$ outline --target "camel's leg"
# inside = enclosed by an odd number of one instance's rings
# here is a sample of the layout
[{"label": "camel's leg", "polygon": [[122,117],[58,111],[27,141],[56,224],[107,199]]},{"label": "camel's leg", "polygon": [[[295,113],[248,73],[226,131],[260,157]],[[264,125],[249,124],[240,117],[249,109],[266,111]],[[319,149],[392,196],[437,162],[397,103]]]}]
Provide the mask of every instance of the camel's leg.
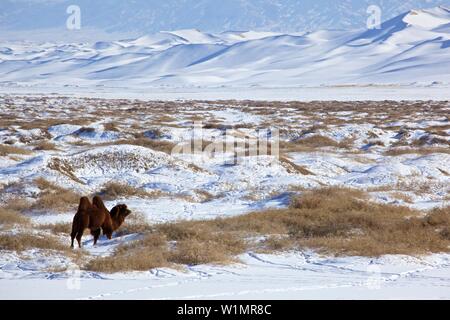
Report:
[{"label": "camel's leg", "polygon": [[94,246],[95,246],[101,233],[101,229],[100,228],[94,231],[91,231],[91,234],[94,238]]},{"label": "camel's leg", "polygon": [[112,232],[107,232],[106,235],[109,240],[113,239],[112,238]]},{"label": "camel's leg", "polygon": [[83,234],[84,230],[81,231],[77,233],[76,238],[80,249],[82,247],[81,245],[81,241]]},{"label": "camel's leg", "polygon": [[71,248],[74,248],[74,240],[77,234],[77,232],[75,226],[75,225],[72,226],[71,239]]}]

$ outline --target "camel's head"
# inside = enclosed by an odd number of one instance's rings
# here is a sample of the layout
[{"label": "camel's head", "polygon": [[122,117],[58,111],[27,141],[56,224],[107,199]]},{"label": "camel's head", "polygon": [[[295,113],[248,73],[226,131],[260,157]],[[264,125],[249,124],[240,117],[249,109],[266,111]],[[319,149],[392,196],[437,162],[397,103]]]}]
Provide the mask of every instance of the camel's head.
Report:
[{"label": "camel's head", "polygon": [[125,218],[131,214],[131,212],[127,207],[127,205],[123,204],[118,204],[120,205],[116,205],[110,212],[111,217],[114,222],[119,226],[125,221]]}]

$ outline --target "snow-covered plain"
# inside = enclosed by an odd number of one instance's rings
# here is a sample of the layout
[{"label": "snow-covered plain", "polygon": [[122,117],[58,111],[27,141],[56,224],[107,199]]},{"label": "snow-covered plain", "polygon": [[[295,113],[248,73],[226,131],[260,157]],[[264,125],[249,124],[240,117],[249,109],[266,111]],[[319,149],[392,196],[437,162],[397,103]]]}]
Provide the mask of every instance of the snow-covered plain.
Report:
[{"label": "snow-covered plain", "polygon": [[[423,210],[448,205],[450,188],[449,118],[450,103],[437,101],[419,102],[316,102],[303,104],[296,102],[164,102],[120,99],[114,100],[33,95],[29,96],[3,96],[0,102],[5,121],[0,132],[0,143],[31,151],[27,154],[7,153],[0,157],[1,202],[17,198],[35,202],[41,192],[34,182],[40,177],[81,194],[93,194],[110,181],[121,182],[147,192],[161,192],[154,197],[120,196],[106,203],[109,208],[118,202],[126,202],[134,214],[143,216],[150,224],[175,221],[211,219],[288,206],[290,196],[301,190],[328,185],[342,185],[367,190],[374,201],[404,205]],[[140,272],[110,274],[72,269],[73,259],[61,253],[37,249],[29,249],[19,253],[3,250],[0,254],[0,297],[4,299],[16,298],[47,299],[200,299],[357,298],[450,298],[450,254],[436,254],[425,256],[384,256],[377,258],[323,256],[307,250],[271,254],[248,252],[238,257],[241,262],[226,266],[204,265],[157,269]],[[143,133],[144,139],[175,144],[199,137],[193,132],[192,120],[201,120],[206,127],[202,132],[203,141],[221,141],[225,130],[238,140],[245,136],[266,136],[270,131],[255,132],[253,128],[284,129],[280,133],[281,142],[293,142],[317,135],[350,145],[343,148],[319,147],[312,150],[289,149],[289,145],[281,149],[288,162],[269,156],[246,157],[237,163],[230,165],[233,154],[212,157],[208,154],[170,154],[131,143],[136,133]],[[95,248],[89,235],[84,238],[85,253],[94,258],[111,255],[119,245],[139,239],[139,234],[120,234],[111,241],[103,239]],[[26,213],[36,226],[52,223],[70,223],[76,208],[75,202],[72,209],[63,211],[31,210]],[[40,141],[52,142],[57,149],[39,150],[34,147]],[[2,228],[0,235],[20,232],[20,228]],[[293,163],[309,170],[313,174],[305,175],[295,170]],[[69,244],[68,234],[59,233],[58,238],[64,246]],[[388,154],[393,150],[402,150],[397,154]],[[44,236],[49,232],[37,229]]]}]

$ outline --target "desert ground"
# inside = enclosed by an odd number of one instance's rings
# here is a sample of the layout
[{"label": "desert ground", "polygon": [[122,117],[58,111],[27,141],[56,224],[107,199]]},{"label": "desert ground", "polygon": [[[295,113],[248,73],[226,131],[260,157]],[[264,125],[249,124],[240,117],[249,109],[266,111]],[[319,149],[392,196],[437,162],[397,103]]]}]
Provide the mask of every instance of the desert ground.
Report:
[{"label": "desert ground", "polygon": [[[175,101],[78,97],[54,95],[21,95],[1,94],[0,99],[0,299],[206,299],[357,298],[450,298],[450,101],[323,101],[181,100]],[[80,197],[100,195],[109,209],[119,203],[127,204],[132,213],[110,241],[102,237],[96,247],[86,230],[82,249],[70,249],[70,228]]]}]

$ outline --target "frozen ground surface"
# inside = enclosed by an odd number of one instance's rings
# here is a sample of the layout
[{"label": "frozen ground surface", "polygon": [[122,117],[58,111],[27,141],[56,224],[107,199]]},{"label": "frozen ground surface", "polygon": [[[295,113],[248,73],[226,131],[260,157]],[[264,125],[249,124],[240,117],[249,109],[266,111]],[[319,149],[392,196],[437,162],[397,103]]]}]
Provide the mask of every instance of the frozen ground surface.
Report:
[{"label": "frozen ground surface", "polygon": [[120,274],[108,275],[83,272],[79,274],[73,271],[61,274],[39,271],[39,265],[25,262],[19,263],[2,258],[1,284],[0,298],[5,299],[189,299],[364,299],[450,299],[450,255],[436,255],[425,258],[416,258],[404,256],[387,256],[379,259],[357,258],[330,258],[320,257],[311,253],[303,252],[277,255],[267,255],[248,253],[241,257],[243,264],[228,266],[214,266],[210,265],[190,267],[183,272],[171,269],[158,269],[143,273]]},{"label": "frozen ground surface", "polygon": [[450,86],[445,84],[437,85],[418,85],[352,86],[332,87],[334,86],[312,87],[227,87],[210,88],[206,87],[192,88],[161,88],[157,87],[141,89],[130,87],[99,87],[94,89],[90,87],[26,86],[4,86],[0,85],[0,93],[7,94],[16,94],[20,95],[33,93],[49,95],[55,93],[78,97],[97,97],[112,99],[126,98],[130,99],[174,101],[179,100],[256,100],[265,101],[269,100],[280,101],[308,101],[327,100],[350,101],[373,100],[373,101],[394,100],[450,100]]},{"label": "frozen ground surface", "polygon": [[[404,205],[423,210],[448,205],[450,188],[449,119],[449,101],[369,102],[316,102],[311,104],[271,102],[237,102],[109,100],[37,95],[23,96],[4,95],[0,99],[1,110],[0,143],[23,150],[3,152],[0,157],[0,198],[3,203],[17,198],[35,203],[42,192],[35,184],[36,178],[44,178],[55,184],[83,195],[97,192],[112,180],[149,192],[160,192],[154,197],[118,197],[106,203],[109,208],[118,202],[126,202],[133,212],[141,215],[150,223],[207,219],[287,206],[291,195],[302,190],[327,185],[348,186],[368,191],[374,201]],[[207,299],[349,298],[450,298],[450,255],[438,254],[418,257],[404,256],[386,256],[372,259],[360,257],[325,257],[309,251],[290,252],[271,255],[249,252],[240,257],[241,263],[227,266],[201,265],[141,272],[109,274],[89,272],[63,271],[74,262],[60,253],[28,248],[22,252],[0,250],[0,298],[63,299],[174,299],[178,298]],[[158,143],[176,144],[193,138],[193,120],[208,125],[203,131],[203,140],[223,141],[224,127],[237,139],[266,135],[269,131],[253,132],[254,127],[272,129],[279,126],[284,160],[271,156],[246,157],[237,163],[229,164],[232,154],[217,157],[201,154],[173,154],[133,144],[136,136]],[[139,239],[140,234],[125,234],[108,241],[102,239],[96,248],[88,235],[83,239],[86,250],[91,257],[111,255],[119,245]],[[30,210],[26,212],[36,226],[51,223],[70,223],[76,208],[76,203],[71,208],[58,211]],[[303,146],[300,141],[319,135],[343,146]],[[0,235],[17,234],[21,228],[1,227]],[[56,148],[47,150],[36,147],[42,142],[52,143]],[[68,244],[67,234],[58,234],[61,243]],[[304,175],[295,165],[308,170],[311,174]]]}]

